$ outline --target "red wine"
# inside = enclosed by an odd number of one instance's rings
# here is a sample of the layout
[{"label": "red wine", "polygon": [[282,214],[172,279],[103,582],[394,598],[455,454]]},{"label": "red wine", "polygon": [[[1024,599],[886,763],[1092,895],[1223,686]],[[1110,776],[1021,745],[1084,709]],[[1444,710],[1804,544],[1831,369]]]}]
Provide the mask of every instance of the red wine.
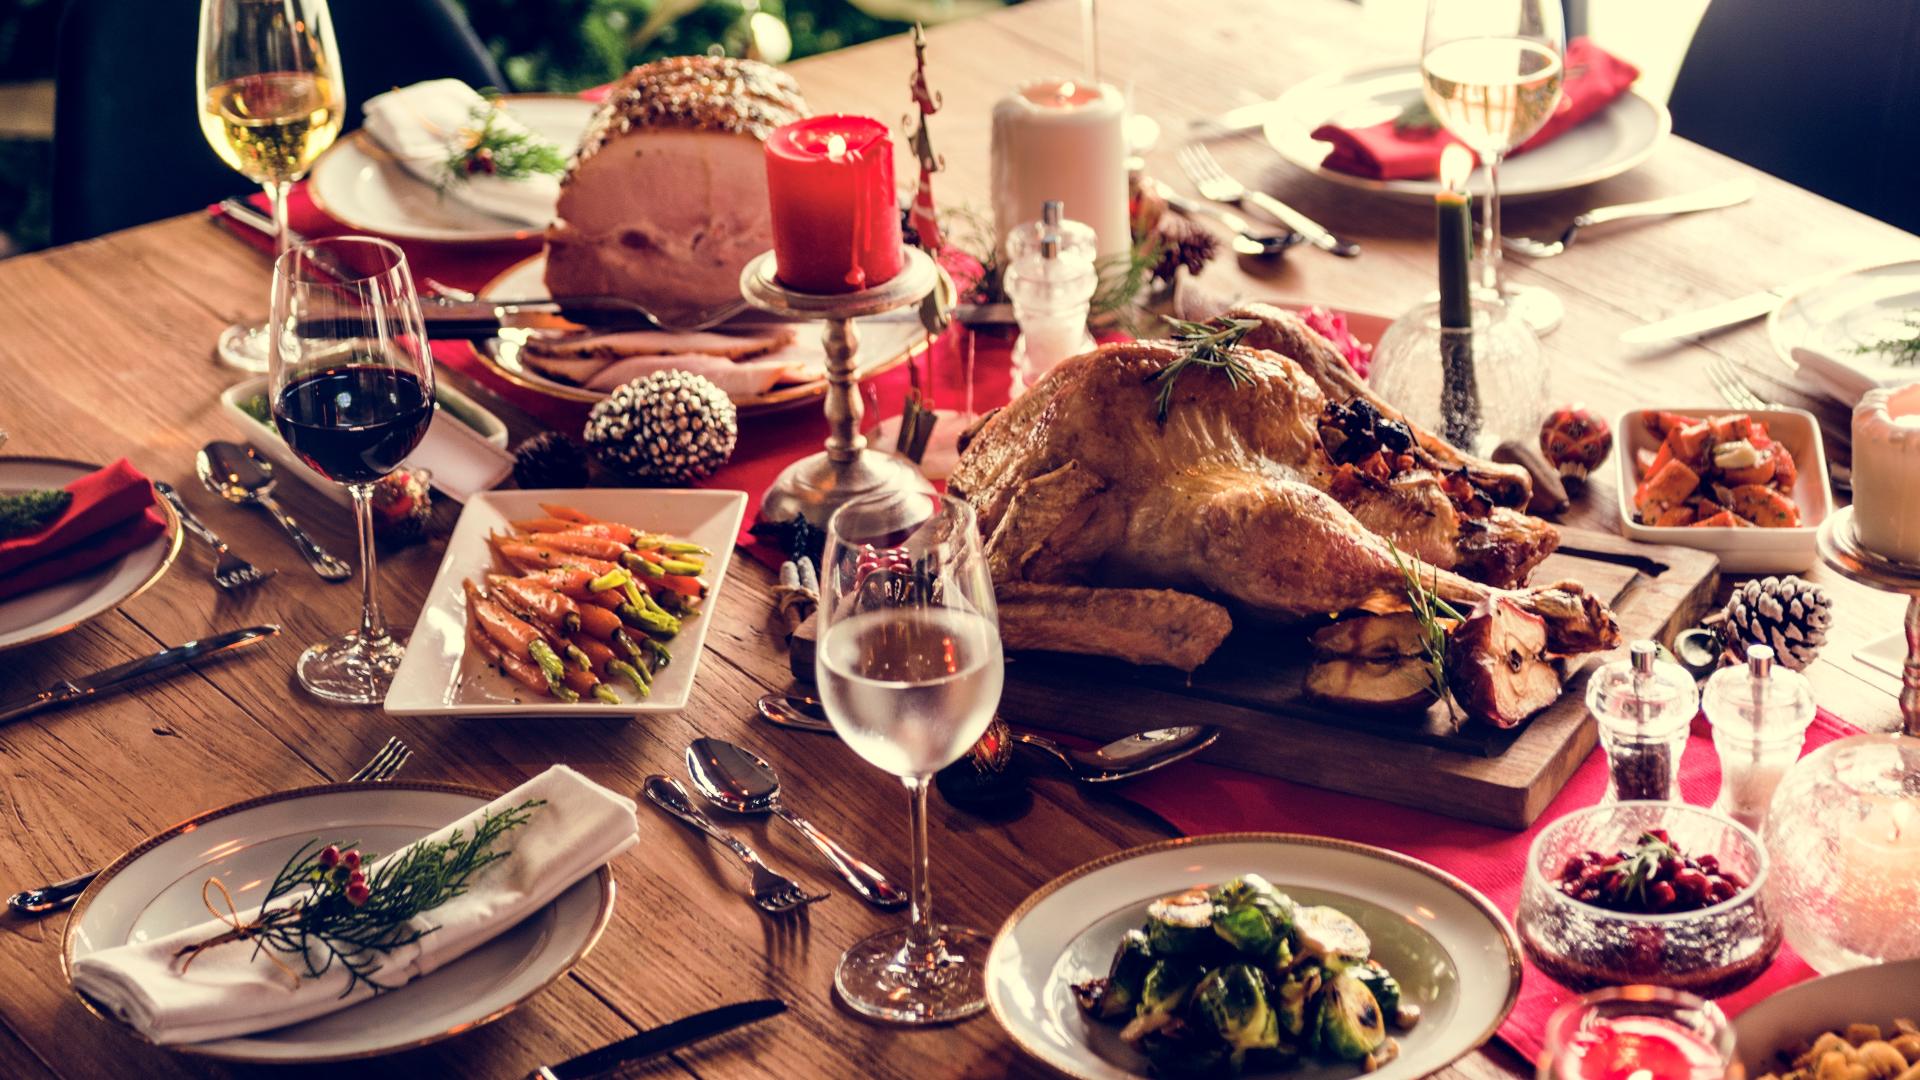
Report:
[{"label": "red wine", "polygon": [[273,413],[278,429],[299,458],[328,479],[345,484],[369,483],[391,472],[418,444],[432,419],[433,403],[417,374],[383,365],[345,364],[302,377],[283,388],[274,403]]}]

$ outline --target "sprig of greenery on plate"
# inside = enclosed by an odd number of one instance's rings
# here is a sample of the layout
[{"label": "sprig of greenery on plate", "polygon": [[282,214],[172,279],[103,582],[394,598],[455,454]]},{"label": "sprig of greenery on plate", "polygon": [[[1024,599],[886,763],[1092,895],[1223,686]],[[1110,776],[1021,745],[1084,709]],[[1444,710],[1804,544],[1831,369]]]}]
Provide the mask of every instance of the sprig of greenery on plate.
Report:
[{"label": "sprig of greenery on plate", "polygon": [[1849,351],[1856,356],[1882,356],[1889,365],[1899,367],[1920,366],[1920,310],[1907,313],[1900,324],[1907,332],[1902,336],[1893,336],[1867,344],[1853,346]]},{"label": "sprig of greenery on plate", "polygon": [[469,126],[461,131],[461,139],[444,163],[444,184],[463,182],[474,175],[488,175],[507,180],[521,179],[536,175],[558,175],[566,170],[569,158],[552,143],[516,124],[508,125],[501,122],[504,115],[497,100],[490,99],[486,104],[475,107],[470,115]]}]

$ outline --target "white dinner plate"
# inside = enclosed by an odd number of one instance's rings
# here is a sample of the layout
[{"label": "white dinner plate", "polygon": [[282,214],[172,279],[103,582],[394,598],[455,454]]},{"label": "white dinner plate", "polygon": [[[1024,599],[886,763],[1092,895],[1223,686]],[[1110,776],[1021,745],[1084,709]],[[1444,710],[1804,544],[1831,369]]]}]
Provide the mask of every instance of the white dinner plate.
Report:
[{"label": "white dinner plate", "polygon": [[[100,567],[59,584],[0,601],[0,650],[57,636],[136,597],[165,573],[181,547],[182,531],[176,514],[164,500],[154,499],[166,520],[166,531],[150,543]],[[0,493],[61,488],[100,467],[62,458],[0,457]]]},{"label": "white dinner plate", "polygon": [[[321,210],[352,228],[397,238],[445,243],[498,243],[538,237],[545,227],[531,227],[488,214],[439,191],[409,172],[362,129],[341,139],[312,166],[307,191]],[[567,157],[572,155],[598,105],[570,95],[506,95],[500,99],[506,111],[532,131],[557,145]]]},{"label": "white dinner plate", "polygon": [[[202,814],[148,839],[101,873],[75,905],[63,942],[62,968],[70,983],[73,960],[103,949],[164,936],[211,920],[200,891],[210,876],[225,882],[241,912],[259,903],[267,885],[300,845],[316,838],[358,842],[367,852],[389,853],[487,804],[498,794],[456,784],[392,781],[375,784],[335,784],[275,793]],[[322,1062],[374,1056],[425,1045],[492,1021],[512,1010],[569,970],[589,952],[611,918],[615,894],[611,872],[604,865],[524,921],[450,964],[397,989],[326,1016],[250,1035],[172,1046],[170,1050],[232,1061],[265,1063]],[[81,996],[90,1012],[139,1036]]]},{"label": "white dinner plate", "polygon": [[[744,515],[747,495],[739,491],[596,488],[484,492],[464,506],[383,707],[393,715],[515,716],[625,716],[676,711],[687,703]],[[513,573],[498,566],[486,541],[490,533],[510,531],[509,521],[545,516],[541,503],[568,505],[595,517],[681,538],[707,547],[706,570],[707,595],[698,614],[683,620],[682,632],[666,642],[674,659],[656,672],[650,696],[638,699],[630,688],[615,686],[624,703],[615,705],[586,699],[572,704],[529,691],[472,653],[466,641],[467,604],[461,582],[491,573]]]},{"label": "white dinner plate", "polygon": [[[1275,112],[1264,127],[1267,140],[1288,162],[1330,181],[1408,201],[1430,201],[1441,188],[1437,180],[1372,180],[1321,166],[1332,145],[1312,138],[1311,132],[1327,122],[1351,128],[1393,119],[1422,96],[1419,66],[1413,62],[1321,76],[1296,85],[1275,100]],[[1541,147],[1501,162],[1501,197],[1506,200],[1522,200],[1574,189],[1622,174],[1647,160],[1671,131],[1671,117],[1665,107],[1630,89],[1599,113]],[[1476,197],[1486,192],[1486,170],[1476,169],[1468,184]]]},{"label": "white dinner plate", "polygon": [[[1043,886],[1016,909],[996,935],[985,973],[989,1007],[1017,1044],[1044,1063],[1079,1080],[1124,1080],[1147,1075],[1147,1061],[1119,1040],[1117,1028],[1087,1020],[1072,997],[1072,984],[1107,975],[1113,953],[1125,931],[1142,925],[1150,901],[1197,886],[1211,886],[1245,873],[1259,873],[1298,902],[1331,905],[1355,918],[1372,938],[1373,953],[1401,983],[1406,1001],[1422,1006],[1423,1016],[1411,1031],[1392,1033],[1402,1046],[1398,1058],[1368,1077],[1372,1080],[1424,1077],[1482,1045],[1498,1029],[1517,999],[1522,970],[1518,941],[1509,923],[1486,898],[1452,876],[1419,860],[1366,845],[1296,834],[1240,833],[1172,840],[1118,852],[1080,867]],[[1276,1075],[1299,1080],[1333,1080],[1361,1075],[1360,1065],[1311,1063]]]},{"label": "white dinner plate", "polygon": [[[1894,366],[1873,355],[1861,355],[1854,350],[1888,338],[1911,337],[1916,331],[1901,324],[1920,313],[1920,259],[1846,270],[1802,286],[1789,294],[1768,318],[1769,339],[1777,355],[1790,366],[1802,368],[1803,381],[1851,405],[1874,386],[1897,385],[1920,379],[1920,366]],[[1818,354],[1813,362],[1795,354],[1796,349]]]},{"label": "white dinner plate", "polygon": [[1786,1045],[1813,1038],[1826,1031],[1839,1030],[1854,1022],[1878,1025],[1886,1033],[1896,1017],[1920,1022],[1920,959],[1910,959],[1841,972],[1788,987],[1743,1011],[1733,1022],[1737,1054],[1751,1078],[1783,1070],[1774,1061],[1775,1052]]},{"label": "white dinner plate", "polygon": [[[932,343],[920,322],[893,314],[886,318],[856,320],[858,347],[854,377],[859,382],[881,375],[922,354]],[[510,336],[473,344],[480,361],[510,383],[561,400],[593,404],[607,398],[607,392],[553,380],[523,364],[519,357],[519,341]],[[484,300],[542,300],[550,296],[544,281],[546,258],[544,251],[506,269],[477,294]],[[804,382],[781,384],[758,396],[732,398],[737,409],[743,412],[773,411],[819,399],[826,391],[824,348],[819,349],[818,376]],[[821,337],[819,324],[799,326],[799,341],[811,350]]]}]

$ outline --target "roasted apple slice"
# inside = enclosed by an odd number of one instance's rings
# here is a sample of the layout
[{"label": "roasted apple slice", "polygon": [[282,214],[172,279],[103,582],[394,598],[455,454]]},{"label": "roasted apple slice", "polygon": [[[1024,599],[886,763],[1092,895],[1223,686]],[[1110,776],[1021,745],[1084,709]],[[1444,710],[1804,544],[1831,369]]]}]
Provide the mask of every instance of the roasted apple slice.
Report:
[{"label": "roasted apple slice", "polygon": [[1558,669],[1546,653],[1547,635],[1545,622],[1504,596],[1496,596],[1477,608],[1450,634],[1446,667],[1449,686],[1460,705],[1471,715],[1501,728],[1514,728],[1558,699],[1562,686]]}]

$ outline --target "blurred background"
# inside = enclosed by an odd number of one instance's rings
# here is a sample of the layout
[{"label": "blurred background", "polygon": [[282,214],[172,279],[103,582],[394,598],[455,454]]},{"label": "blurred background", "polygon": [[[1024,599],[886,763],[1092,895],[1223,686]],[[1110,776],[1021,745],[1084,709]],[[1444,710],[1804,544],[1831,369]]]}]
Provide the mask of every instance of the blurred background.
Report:
[{"label": "blurred background", "polygon": [[[932,24],[999,8],[1004,0],[454,0],[491,52],[513,91],[575,91],[613,80],[635,64],[664,56],[716,51],[782,62],[904,31],[916,20]],[[65,0],[0,0],[0,258],[45,246],[49,241],[51,148],[57,31]],[[187,19],[195,18],[192,0],[151,0],[181,3]]]}]

